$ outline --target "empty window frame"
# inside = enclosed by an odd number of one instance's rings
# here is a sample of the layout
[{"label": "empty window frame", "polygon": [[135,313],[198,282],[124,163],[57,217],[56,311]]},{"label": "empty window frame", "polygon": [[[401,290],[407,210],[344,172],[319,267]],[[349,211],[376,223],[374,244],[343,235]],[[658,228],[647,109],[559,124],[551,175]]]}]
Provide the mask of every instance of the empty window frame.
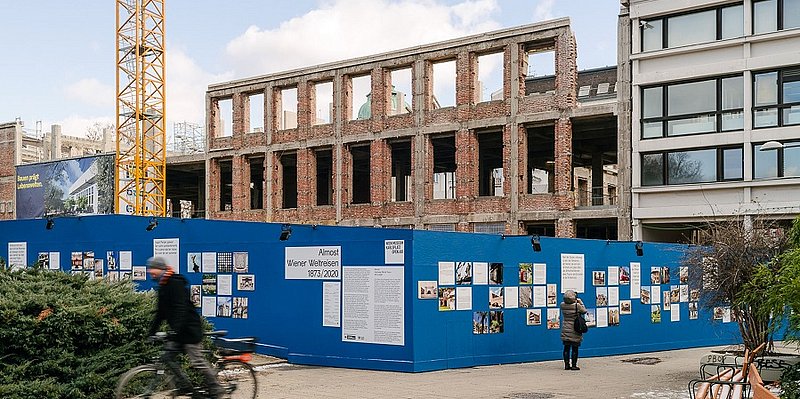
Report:
[{"label": "empty window frame", "polygon": [[753,32],[756,34],[800,27],[800,0],[762,0],[753,2]]},{"label": "empty window frame", "polygon": [[642,128],[641,137],[644,139],[739,130],[743,128],[744,120],[744,85],[742,75],[667,85],[642,88]]},{"label": "empty window frame", "polygon": [[432,86],[433,90],[432,97],[432,109],[456,106],[456,64],[455,60],[447,61],[437,62],[432,64]]},{"label": "empty window frame", "polygon": [[371,118],[371,77],[368,73],[367,75],[355,76],[351,78],[351,111],[350,120],[365,120]]},{"label": "empty window frame", "polygon": [[333,164],[332,149],[319,149],[314,152],[316,160],[316,205],[332,205],[333,189]]},{"label": "empty window frame", "polygon": [[476,60],[477,76],[477,80],[475,89],[477,102],[484,102],[504,99],[504,86],[503,82],[504,70],[504,53],[500,52],[490,54],[478,55]]},{"label": "empty window frame", "polygon": [[642,154],[641,161],[641,186],[650,186],[742,180],[743,176],[743,151],[741,146],[737,147],[711,148],[656,153]]},{"label": "empty window frame", "polygon": [[478,154],[479,196],[503,196],[504,171],[503,170],[503,136],[502,131],[477,133],[478,145]]},{"label": "empty window frame", "polygon": [[787,142],[779,149],[760,151],[762,144],[755,144],[753,147],[753,179],[785,177],[796,177],[800,176],[800,142]]},{"label": "empty window frame", "polygon": [[264,158],[260,157],[248,159],[250,174],[249,190],[250,198],[250,209],[263,209],[264,179]]},{"label": "empty window frame", "polygon": [[219,211],[228,211],[232,210],[232,193],[233,189],[232,185],[233,181],[232,170],[232,160],[221,160],[218,162],[219,174]]},{"label": "empty window frame", "polygon": [[282,172],[281,176],[282,198],[281,208],[288,209],[297,207],[297,153],[287,153],[280,156],[280,163]]},{"label": "empty window frame", "polygon": [[278,111],[278,129],[281,130],[297,128],[297,113],[298,115],[297,107],[298,103],[297,92],[297,87],[290,87],[288,88],[283,88],[279,90],[278,105],[276,108]]},{"label": "empty window frame", "polygon": [[555,163],[555,154],[554,125],[549,126],[533,127],[527,129],[527,161],[528,193],[533,194],[546,194],[555,192],[555,175],[554,171]]},{"label": "empty window frame", "polygon": [[548,43],[544,44],[531,44],[526,47],[526,55],[524,58],[523,70],[525,75],[525,91],[526,95],[530,95],[552,93],[555,91],[555,48],[553,43]]},{"label": "empty window frame", "polygon": [[455,155],[455,136],[449,136],[433,137],[430,139],[433,150],[433,199],[455,199],[456,184],[455,183],[456,162]]},{"label": "empty window frame", "polygon": [[506,222],[477,222],[473,224],[473,232],[477,233],[500,234],[504,234],[506,231]]},{"label": "empty window frame", "polygon": [[257,94],[253,94],[248,96],[249,110],[249,133],[264,133],[264,96],[262,92]]},{"label": "empty window frame", "polygon": [[754,86],[753,93],[754,97],[753,122],[754,128],[782,126],[788,126],[800,124],[800,66],[776,71],[754,73]]},{"label": "empty window frame", "polygon": [[233,132],[233,127],[232,123],[233,119],[232,106],[232,101],[231,97],[226,99],[219,99],[217,102],[217,131],[216,137],[231,137]]},{"label": "empty window frame", "polygon": [[412,180],[411,175],[411,141],[399,141],[390,143],[391,153],[391,178],[392,182],[391,197],[391,201],[397,202],[410,201],[411,199]]},{"label": "empty window frame", "polygon": [[744,32],[744,11],[742,3],[733,5],[650,19],[640,21],[641,45],[641,51],[649,51],[707,42],[743,36]]},{"label": "empty window frame", "polygon": [[350,153],[352,161],[352,183],[351,185],[352,199],[351,203],[356,204],[371,203],[371,179],[370,144],[359,144],[350,146]]},{"label": "empty window frame", "polygon": [[327,81],[325,82],[318,82],[314,84],[315,98],[314,102],[315,116],[314,125],[327,124],[332,123],[333,119],[333,81]]},{"label": "empty window frame", "polygon": [[412,83],[412,68],[407,68],[392,70],[390,74],[391,84],[391,96],[387,112],[388,116],[409,113],[412,111],[413,94]]}]

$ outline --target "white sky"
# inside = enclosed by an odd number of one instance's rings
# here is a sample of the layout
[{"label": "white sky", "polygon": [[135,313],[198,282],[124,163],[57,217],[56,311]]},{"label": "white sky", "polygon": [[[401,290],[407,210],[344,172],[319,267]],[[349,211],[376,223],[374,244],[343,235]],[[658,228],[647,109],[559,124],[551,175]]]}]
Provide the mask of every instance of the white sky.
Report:
[{"label": "white sky", "polygon": [[[616,26],[620,2],[616,0],[236,0],[166,0],[167,84],[167,113],[169,133],[174,122],[204,123],[205,90],[209,84],[410,47],[456,37],[568,16],[577,37],[579,69],[616,65]],[[0,117],[0,123],[22,118],[28,131],[33,131],[39,120],[44,131],[49,131],[51,123],[61,124],[65,135],[82,135],[94,122],[111,123],[115,120],[115,0],[34,0],[16,1],[0,0],[0,15],[6,16],[0,27]]]}]

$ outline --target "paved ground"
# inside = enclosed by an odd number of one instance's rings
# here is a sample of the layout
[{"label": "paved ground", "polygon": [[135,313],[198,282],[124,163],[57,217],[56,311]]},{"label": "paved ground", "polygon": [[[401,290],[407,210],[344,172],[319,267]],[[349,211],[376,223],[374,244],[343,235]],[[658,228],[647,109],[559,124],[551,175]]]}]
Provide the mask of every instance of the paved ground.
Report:
[{"label": "paved ground", "polygon": [[564,371],[562,361],[553,361],[478,367],[412,374],[408,373],[370,371],[323,367],[298,366],[275,360],[259,359],[267,364],[259,366],[259,391],[264,398],[439,398],[497,398],[520,399],[577,398],[596,399],[628,398],[651,399],[688,399],[687,383],[697,376],[701,356],[713,349],[722,349],[727,347],[709,347],[630,355],[580,359],[581,371]]}]

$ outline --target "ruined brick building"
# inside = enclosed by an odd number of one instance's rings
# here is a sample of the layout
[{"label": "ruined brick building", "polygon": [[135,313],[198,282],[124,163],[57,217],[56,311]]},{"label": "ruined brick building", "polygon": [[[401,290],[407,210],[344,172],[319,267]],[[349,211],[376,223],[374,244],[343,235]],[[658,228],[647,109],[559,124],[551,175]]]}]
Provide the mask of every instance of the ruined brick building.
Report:
[{"label": "ruined brick building", "polygon": [[[391,227],[617,239],[630,237],[629,168],[617,166],[616,67],[577,73],[575,38],[565,18],[441,42],[382,54],[212,85],[206,94],[208,150],[204,155],[170,159],[168,171],[168,198],[194,201],[208,218]],[[495,63],[501,72],[495,84],[485,74]]]}]

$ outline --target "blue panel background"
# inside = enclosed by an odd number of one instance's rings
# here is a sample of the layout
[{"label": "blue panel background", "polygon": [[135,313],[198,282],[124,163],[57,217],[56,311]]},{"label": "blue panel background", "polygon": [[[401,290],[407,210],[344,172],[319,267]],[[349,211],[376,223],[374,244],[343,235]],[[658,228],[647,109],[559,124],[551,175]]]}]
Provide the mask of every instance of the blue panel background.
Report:
[{"label": "blue panel background", "polygon": [[[261,345],[258,352],[286,358],[293,363],[388,370],[421,371],[489,364],[541,360],[560,359],[562,347],[558,330],[547,330],[545,325],[526,326],[524,309],[504,309],[505,331],[500,334],[472,335],[472,311],[488,309],[488,286],[473,286],[473,310],[440,312],[436,299],[417,300],[417,280],[438,280],[438,261],[502,262],[504,266],[504,286],[518,286],[518,263],[547,263],[547,283],[560,284],[560,253],[585,253],[586,293],[580,295],[591,309],[594,305],[594,288],[591,283],[591,272],[640,261],[643,277],[649,283],[650,266],[670,266],[673,282],[677,281],[678,265],[684,246],[644,243],[644,256],[636,257],[633,243],[541,237],[542,252],[533,252],[529,237],[502,237],[494,235],[348,227],[292,225],[292,234],[288,241],[279,241],[281,224],[161,218],[157,229],[145,231],[150,218],[116,215],[56,218],[53,230],[45,230],[45,220],[0,221],[0,255],[7,257],[8,242],[27,241],[28,263],[34,263],[39,252],[60,252],[62,270],[69,270],[70,252],[93,251],[99,259],[108,251],[133,251],[133,265],[143,265],[152,252],[154,238],[180,238],[180,270],[192,284],[201,285],[201,273],[187,272],[187,254],[191,252],[249,252],[249,273],[255,274],[255,291],[237,291],[234,273],[233,296],[249,297],[248,319],[209,318],[216,328],[231,330],[231,336],[257,336]],[[322,280],[284,280],[284,247],[289,246],[342,246],[342,266],[384,266],[384,240],[405,240],[405,346],[342,342],[340,328],[322,327]],[[650,307],[632,299],[633,315],[621,315],[621,326],[592,329],[586,334],[580,356],[598,356],[738,342],[737,324],[710,323],[711,315],[702,310],[698,320],[688,320],[688,304],[681,303],[681,322],[671,324],[668,312],[663,312],[661,324],[650,324]],[[629,286],[620,286],[620,299],[629,299]],[[141,289],[152,289],[152,282],[140,282]]]}]

